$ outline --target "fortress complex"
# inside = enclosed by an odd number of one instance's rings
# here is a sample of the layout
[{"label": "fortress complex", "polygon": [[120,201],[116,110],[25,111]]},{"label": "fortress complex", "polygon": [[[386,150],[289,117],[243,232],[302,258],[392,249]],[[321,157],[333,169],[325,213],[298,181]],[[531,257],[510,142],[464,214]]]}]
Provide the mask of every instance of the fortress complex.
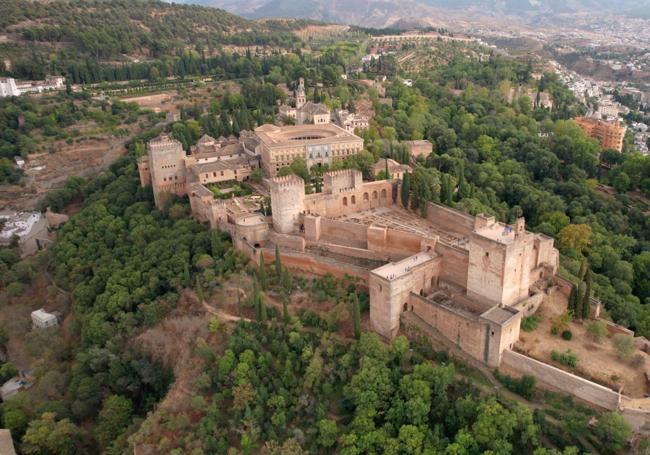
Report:
[{"label": "fortress complex", "polygon": [[278,245],[284,266],[306,273],[356,277],[370,289],[370,319],[373,329],[387,338],[395,337],[404,318],[418,318],[475,359],[494,367],[499,365],[504,351],[510,349],[518,339],[522,316],[533,314],[542,302],[558,266],[558,253],[550,237],[526,232],[524,220],[520,219],[512,226],[497,222],[493,217],[481,215],[475,217],[435,204],[430,204],[424,218],[400,206],[399,180],[363,181],[359,170],[344,170],[324,173],[322,193],[305,195],[305,183],[297,176],[275,177],[268,181],[271,197],[272,217],[265,217],[246,206],[242,200],[216,201],[197,184],[193,184],[189,194],[194,216],[216,228],[230,232],[236,247],[257,262],[262,254],[270,262]]}]

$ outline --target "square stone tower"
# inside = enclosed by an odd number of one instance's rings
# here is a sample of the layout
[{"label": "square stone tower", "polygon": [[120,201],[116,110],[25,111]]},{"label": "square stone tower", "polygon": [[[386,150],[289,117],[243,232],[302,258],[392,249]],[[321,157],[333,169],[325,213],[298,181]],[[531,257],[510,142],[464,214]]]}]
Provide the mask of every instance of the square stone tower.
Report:
[{"label": "square stone tower", "polygon": [[304,211],[305,189],[303,180],[295,175],[289,175],[289,176],[270,178],[270,187],[272,216],[274,229],[279,233],[286,234],[295,232],[299,226],[300,218],[300,214]]},{"label": "square stone tower", "polygon": [[162,202],[161,194],[165,192],[181,195],[186,194],[185,180],[186,176],[185,160],[186,154],[180,142],[165,134],[163,134],[153,139],[147,144],[148,158],[148,165],[156,206],[159,208]]},{"label": "square stone tower", "polygon": [[542,253],[542,243],[547,243],[537,235],[525,231],[525,222],[523,218],[518,219],[513,227],[495,221],[494,217],[480,214],[475,218],[475,227],[470,237],[469,260],[467,287],[467,295],[480,301],[503,306],[512,305],[528,297],[531,285],[538,279],[544,276],[544,266],[554,268],[553,259]]}]

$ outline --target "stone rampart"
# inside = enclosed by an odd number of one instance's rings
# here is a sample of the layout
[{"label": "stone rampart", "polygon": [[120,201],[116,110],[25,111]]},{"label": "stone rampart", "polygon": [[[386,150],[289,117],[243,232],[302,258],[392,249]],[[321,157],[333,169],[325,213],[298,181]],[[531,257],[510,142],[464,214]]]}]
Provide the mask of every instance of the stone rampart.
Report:
[{"label": "stone rampart", "polygon": [[465,288],[467,281],[469,255],[467,251],[460,248],[451,246],[438,242],[435,251],[442,256],[444,266],[441,268],[440,279],[454,284],[462,288]]},{"label": "stone rampart", "polygon": [[432,203],[430,203],[427,209],[427,219],[435,224],[440,230],[454,232],[468,237],[474,228],[474,217],[463,213],[453,209]]},{"label": "stone rampart", "polygon": [[454,344],[477,360],[484,361],[485,335],[486,326],[479,322],[478,316],[458,308],[438,304],[418,295],[411,293],[409,300],[409,309]]},{"label": "stone rampart", "polygon": [[502,360],[500,368],[506,372],[517,376],[528,375],[535,377],[539,382],[554,389],[577,397],[590,404],[609,410],[618,410],[619,394],[611,389],[534,359],[510,350],[505,350],[502,355]]}]

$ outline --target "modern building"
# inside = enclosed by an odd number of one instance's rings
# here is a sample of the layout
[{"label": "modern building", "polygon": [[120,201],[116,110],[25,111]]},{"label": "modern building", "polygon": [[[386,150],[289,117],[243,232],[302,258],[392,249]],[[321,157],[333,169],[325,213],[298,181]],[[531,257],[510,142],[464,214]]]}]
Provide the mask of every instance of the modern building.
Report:
[{"label": "modern building", "polygon": [[205,184],[247,180],[255,169],[259,169],[259,158],[256,154],[255,150],[257,143],[253,135],[243,133],[239,139],[217,139],[204,135],[195,146],[191,147],[189,156],[183,149],[180,142],[164,134],[150,141],[147,146],[147,155],[142,156],[138,161],[138,167],[142,186],[152,185],[156,206],[160,207],[164,202],[164,194],[186,195],[188,185],[196,182]]},{"label": "modern building", "polygon": [[318,125],[277,126],[270,124],[263,125],[255,129],[255,133],[259,141],[259,154],[261,155],[262,167],[266,176],[274,177],[281,168],[289,165],[297,158],[303,158],[308,168],[314,166],[331,165],[335,160],[342,159],[358,153],[363,150],[363,139],[331,123]]},{"label": "modern building", "polygon": [[39,212],[0,212],[0,245],[5,246],[9,246],[16,242],[20,253],[22,257],[28,256],[49,245],[48,224],[46,217]]},{"label": "modern building", "polygon": [[588,137],[598,139],[603,149],[612,149],[621,152],[623,148],[624,138],[627,130],[626,126],[617,121],[610,122],[587,117],[579,117],[574,120],[583,130]]},{"label": "modern building", "polygon": [[42,81],[17,81],[12,78],[0,78],[0,97],[18,96],[31,93],[40,93],[51,90],[62,90],[65,86],[65,78],[61,76],[55,76],[53,77],[49,77]]},{"label": "modern building", "polygon": [[31,317],[33,327],[40,329],[57,326],[58,324],[58,320],[56,315],[48,312],[41,308],[32,312]]},{"label": "modern building", "polygon": [[22,93],[18,89],[15,80],[12,78],[0,78],[0,97],[7,97],[18,96]]}]

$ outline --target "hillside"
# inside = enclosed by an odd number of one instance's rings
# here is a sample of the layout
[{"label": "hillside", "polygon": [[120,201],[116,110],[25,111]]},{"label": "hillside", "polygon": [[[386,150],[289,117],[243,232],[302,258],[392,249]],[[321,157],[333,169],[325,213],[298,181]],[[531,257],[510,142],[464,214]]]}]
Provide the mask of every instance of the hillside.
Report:
[{"label": "hillside", "polygon": [[500,18],[504,16],[516,17],[523,20],[531,20],[541,16],[555,16],[580,12],[609,12],[637,14],[650,4],[647,0],[640,1],[624,0],[616,3],[599,0],[543,0],[407,0],[392,1],[378,0],[356,0],[352,2],[316,0],[257,0],[253,2],[241,0],[187,0],[183,3],[193,3],[222,8],[251,18],[274,17],[308,18],[373,27],[391,26],[402,19],[418,19],[421,25],[437,25],[440,21],[450,20],[463,21],[476,14],[485,17]]},{"label": "hillside", "polygon": [[189,50],[196,50],[200,54],[214,55],[224,46],[260,46],[287,47],[293,45],[297,40],[288,26],[282,28],[276,24],[272,27],[236,16],[223,10],[191,5],[174,5],[157,1],[119,0],[107,2],[96,0],[44,2],[34,2],[26,0],[7,0],[0,3],[0,29],[4,30],[0,38],[0,62],[5,61],[5,71],[14,71],[17,76],[38,77],[46,69],[58,70],[68,61],[86,57],[94,62],[122,63],[134,62],[178,55]]}]

